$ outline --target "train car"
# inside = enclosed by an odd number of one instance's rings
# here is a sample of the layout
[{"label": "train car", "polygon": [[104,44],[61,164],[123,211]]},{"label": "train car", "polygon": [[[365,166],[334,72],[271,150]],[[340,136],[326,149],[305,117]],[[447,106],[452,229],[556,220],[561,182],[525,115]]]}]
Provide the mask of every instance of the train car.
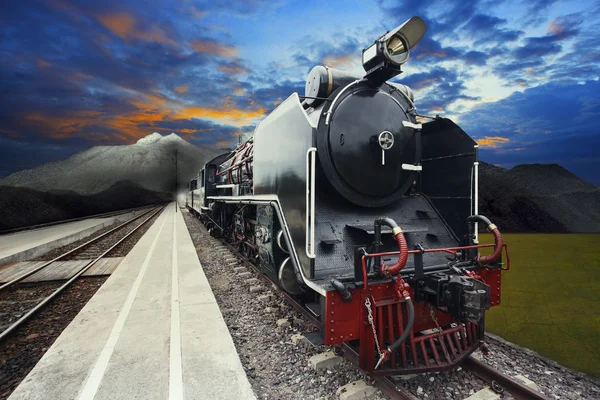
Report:
[{"label": "train car", "polygon": [[[485,311],[500,303],[500,283],[504,245],[498,228],[483,216],[477,215],[477,143],[452,121],[443,117],[425,121],[418,115],[411,88],[388,80],[398,75],[412,48],[427,30],[421,18],[415,17],[376,40],[362,55],[365,76],[356,76],[320,65],[310,70],[304,96],[293,93],[259,124],[250,140],[207,164],[201,174],[204,190],[199,209],[193,206],[212,234],[232,243],[268,277],[321,321],[321,329],[311,341],[324,345],[349,344],[359,355],[361,368],[374,375],[393,375],[425,372],[453,368],[483,343]],[[490,255],[481,255],[477,239],[478,224],[482,224],[495,235]]]},{"label": "train car", "polygon": [[210,220],[210,213],[208,197],[228,193],[222,189],[232,187],[224,182],[227,180],[222,176],[217,176],[216,172],[219,165],[225,160],[232,156],[230,153],[226,153],[212,159],[206,163],[202,169],[188,184],[188,190],[186,196],[186,207],[197,216]]}]

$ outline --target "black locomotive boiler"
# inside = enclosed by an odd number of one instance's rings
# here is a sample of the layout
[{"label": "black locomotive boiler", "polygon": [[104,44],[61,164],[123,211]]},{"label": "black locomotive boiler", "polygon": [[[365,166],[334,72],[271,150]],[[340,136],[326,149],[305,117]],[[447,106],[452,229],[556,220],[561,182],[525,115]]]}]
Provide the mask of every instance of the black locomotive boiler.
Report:
[{"label": "black locomotive boiler", "polygon": [[[366,75],[359,77],[319,65],[308,74],[304,96],[293,93],[259,124],[250,140],[210,161],[190,184],[187,205],[206,225],[212,235],[222,237],[233,244],[269,278],[321,319],[321,331],[313,341],[329,345],[347,342],[360,354],[360,367],[373,374],[403,374],[445,369],[458,364],[479,346],[484,338],[484,311],[500,303],[501,255],[504,247],[498,228],[485,217],[477,215],[477,144],[450,119],[437,118],[422,124],[409,87],[388,81],[398,75],[411,50],[427,30],[422,19],[415,17],[375,41],[361,56]],[[477,224],[483,223],[495,236],[490,255],[480,255],[477,240]]]}]

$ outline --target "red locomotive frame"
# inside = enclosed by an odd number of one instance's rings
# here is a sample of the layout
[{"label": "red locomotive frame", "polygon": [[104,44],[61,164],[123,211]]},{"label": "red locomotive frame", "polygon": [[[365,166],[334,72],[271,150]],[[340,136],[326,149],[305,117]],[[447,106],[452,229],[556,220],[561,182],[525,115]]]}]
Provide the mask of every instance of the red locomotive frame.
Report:
[{"label": "red locomotive frame", "polygon": [[[394,283],[389,283],[369,285],[366,270],[366,259],[370,257],[399,255],[399,252],[374,253],[363,256],[362,261],[364,279],[367,283],[366,287],[358,287],[352,291],[353,298],[361,301],[344,302],[337,291],[327,291],[323,331],[324,345],[331,345],[358,340],[359,366],[364,370],[374,375],[421,373],[446,369],[450,366],[459,363],[479,347],[483,339],[476,324],[458,322],[448,314],[438,310],[425,302],[414,302],[414,323],[408,340],[402,344],[399,351],[391,353],[389,359],[375,369],[379,356],[373,328],[374,326],[380,350],[397,339],[405,331],[405,323],[408,319],[405,299],[398,292],[398,280],[413,298],[415,292],[400,278]],[[501,270],[510,270],[508,247],[504,242],[502,248],[506,255],[506,268],[481,267],[468,274],[490,286],[490,306],[500,305],[501,296]],[[449,252],[494,247],[493,244],[437,249],[427,249],[423,252]],[[368,298],[372,308],[373,326],[369,322],[369,313],[365,303]],[[409,255],[421,252],[420,250],[410,250]],[[416,336],[415,332],[426,332]]]}]

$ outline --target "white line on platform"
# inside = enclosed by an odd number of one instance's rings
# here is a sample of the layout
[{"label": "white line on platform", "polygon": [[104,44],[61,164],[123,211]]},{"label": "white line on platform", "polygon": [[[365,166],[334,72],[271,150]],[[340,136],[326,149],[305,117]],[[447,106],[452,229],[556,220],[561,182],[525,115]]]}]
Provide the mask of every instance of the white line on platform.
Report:
[{"label": "white line on platform", "polygon": [[166,217],[162,223],[159,231],[155,237],[153,242],[126,300],[121,310],[105,345],[100,354],[92,371],[86,381],[85,385],[78,398],[81,400],[93,400],[96,395],[101,382],[104,376],[107,367],[125,323],[133,304],[145,273],[156,246],[158,239],[166,221]]},{"label": "white line on platform", "polygon": [[182,364],[181,343],[180,320],[178,277],[177,239],[176,232],[177,213],[174,213],[173,234],[172,279],[171,304],[171,323],[170,346],[170,366],[169,389],[169,400],[183,399],[183,387]]}]

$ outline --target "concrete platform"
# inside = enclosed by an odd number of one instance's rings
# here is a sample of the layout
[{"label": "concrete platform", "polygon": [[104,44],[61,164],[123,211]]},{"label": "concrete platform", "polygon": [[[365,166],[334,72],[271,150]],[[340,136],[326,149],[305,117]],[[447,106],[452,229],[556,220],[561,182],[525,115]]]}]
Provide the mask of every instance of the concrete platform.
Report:
[{"label": "concrete platform", "polygon": [[38,229],[19,232],[7,235],[0,235],[0,266],[15,262],[22,261],[38,257],[56,248],[72,243],[85,237],[101,229],[118,221],[124,221],[143,211],[135,211],[135,212],[104,218],[93,218],[85,220],[72,222]]},{"label": "concrete platform", "polygon": [[255,399],[230,335],[197,257],[196,252],[181,213],[171,205],[165,210],[105,283],[65,330],[26,378],[10,397],[11,400],[64,399],[91,399],[104,400],[127,399]]}]

